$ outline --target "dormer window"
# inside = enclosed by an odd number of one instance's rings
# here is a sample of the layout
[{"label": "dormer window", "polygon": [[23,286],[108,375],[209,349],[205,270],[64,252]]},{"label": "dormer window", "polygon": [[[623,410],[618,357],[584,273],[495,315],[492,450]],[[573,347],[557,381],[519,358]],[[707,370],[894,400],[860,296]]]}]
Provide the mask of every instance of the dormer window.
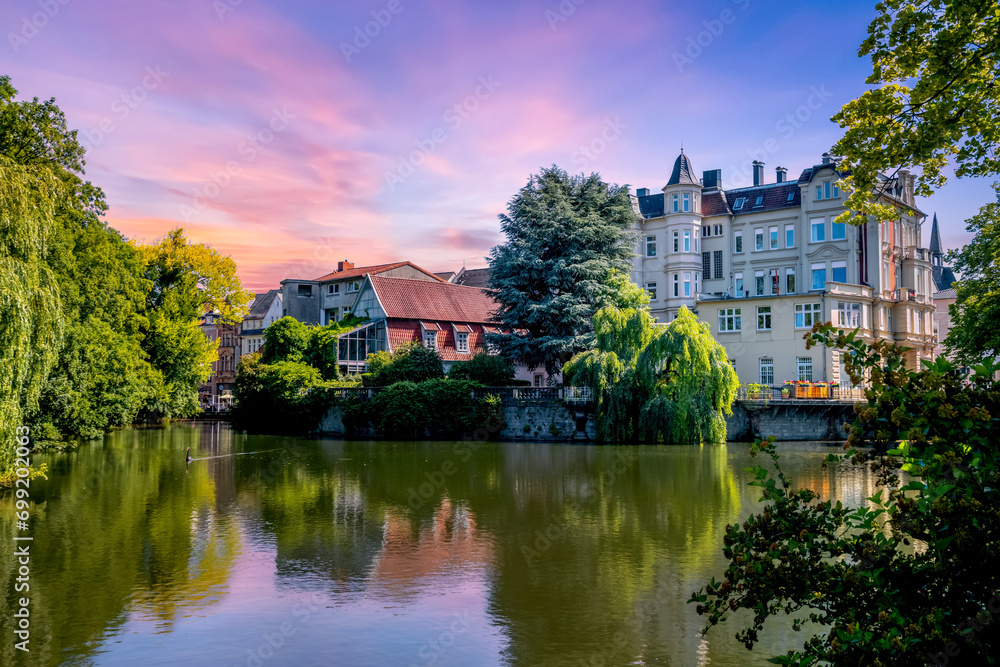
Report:
[{"label": "dormer window", "polygon": [[737,198],[733,205],[733,210],[741,210],[746,201],[746,197]]},{"label": "dormer window", "polygon": [[466,332],[458,332],[456,338],[456,351],[461,352],[469,352],[469,334]]}]

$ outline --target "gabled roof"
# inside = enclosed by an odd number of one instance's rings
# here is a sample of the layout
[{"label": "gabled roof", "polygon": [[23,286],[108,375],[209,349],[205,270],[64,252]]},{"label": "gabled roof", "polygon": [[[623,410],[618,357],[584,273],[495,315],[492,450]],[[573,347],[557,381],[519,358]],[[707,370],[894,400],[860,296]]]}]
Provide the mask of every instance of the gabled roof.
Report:
[{"label": "gabled roof", "polygon": [[259,293],[255,295],[255,299],[251,304],[248,312],[244,319],[262,319],[267,313],[274,301],[280,293],[280,290],[274,289],[264,293]]},{"label": "gabled roof", "polygon": [[360,267],[333,272],[316,279],[317,282],[321,282],[353,278],[360,278],[368,274],[374,275],[404,266],[409,266],[438,280],[442,280],[440,277],[419,267],[408,261],[402,261],[388,264]]},{"label": "gabled roof", "polygon": [[701,184],[699,180],[695,175],[694,169],[689,158],[684,154],[682,149],[680,154],[675,161],[671,175],[666,186],[681,184],[700,186]]},{"label": "gabled roof", "polygon": [[489,323],[497,304],[486,292],[478,288],[451,284],[443,281],[437,282],[372,275],[370,279],[387,318],[472,323]]},{"label": "gabled roof", "polygon": [[489,286],[490,268],[470,269],[463,268],[458,273],[454,280],[455,284],[481,288],[486,288]]}]

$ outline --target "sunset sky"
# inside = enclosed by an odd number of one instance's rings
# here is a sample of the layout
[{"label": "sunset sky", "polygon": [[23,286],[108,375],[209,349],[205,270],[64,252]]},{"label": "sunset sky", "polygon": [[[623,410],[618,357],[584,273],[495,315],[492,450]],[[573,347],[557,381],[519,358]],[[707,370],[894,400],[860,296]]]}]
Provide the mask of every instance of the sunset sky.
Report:
[{"label": "sunset sky", "polygon": [[[607,181],[657,189],[664,186],[681,143],[698,171],[721,168],[725,187],[750,184],[749,161],[763,158],[768,183],[780,164],[794,178],[834,143],[840,131],[828,118],[862,90],[871,65],[856,54],[875,9],[870,2],[783,3],[754,0],[710,0],[702,3],[589,0],[463,3],[440,0],[365,0],[354,2],[235,0],[9,0],[0,7],[2,69],[23,97],[55,97],[88,150],[87,178],[104,189],[110,205],[108,222],[130,237],[152,241],[175,226],[237,260],[244,285],[256,290],[274,287],[285,277],[316,278],[345,258],[360,265],[407,259],[434,272],[479,267],[492,246],[502,241],[496,216],[532,173],[554,163],[574,173],[598,171]],[[967,242],[963,221],[994,197],[987,181],[952,181],[940,194],[917,203],[929,214],[937,211],[946,247]]]}]

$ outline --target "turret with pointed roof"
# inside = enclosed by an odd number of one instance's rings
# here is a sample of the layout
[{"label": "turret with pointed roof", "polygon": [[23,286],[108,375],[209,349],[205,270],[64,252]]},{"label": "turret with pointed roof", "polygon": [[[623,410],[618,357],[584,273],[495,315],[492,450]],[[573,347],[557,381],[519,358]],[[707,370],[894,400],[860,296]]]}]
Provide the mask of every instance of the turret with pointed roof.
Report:
[{"label": "turret with pointed roof", "polygon": [[929,248],[931,254],[932,272],[934,282],[937,291],[950,289],[956,278],[951,268],[943,265],[943,251],[938,222],[936,212],[933,218]]},{"label": "turret with pointed roof", "polygon": [[701,186],[699,179],[695,176],[695,172],[690,160],[684,153],[681,147],[681,152],[675,161],[671,175],[666,185],[668,186],[675,185],[688,185]]}]

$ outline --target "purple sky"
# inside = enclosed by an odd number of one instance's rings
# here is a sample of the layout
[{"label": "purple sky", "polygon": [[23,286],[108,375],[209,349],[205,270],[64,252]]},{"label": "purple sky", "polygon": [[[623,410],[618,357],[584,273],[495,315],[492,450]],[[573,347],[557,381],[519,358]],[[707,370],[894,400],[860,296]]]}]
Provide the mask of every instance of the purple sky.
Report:
[{"label": "purple sky", "polygon": [[[87,177],[105,190],[110,204],[109,222],[127,235],[152,241],[176,225],[237,260],[244,285],[254,289],[273,287],[284,277],[317,278],[344,258],[360,265],[407,259],[434,271],[483,266],[489,249],[501,240],[497,215],[532,172],[554,163],[572,172],[597,171],[608,181],[658,189],[664,186],[681,143],[698,171],[721,168],[725,187],[750,184],[749,161],[763,158],[769,183],[780,164],[794,177],[834,143],[840,131],[828,118],[864,88],[870,64],[856,55],[874,11],[874,2],[778,3],[759,0],[715,0],[702,3],[587,0],[476,3],[435,0],[366,0],[352,3],[248,0],[9,0],[0,7],[2,69],[23,96],[55,97],[88,149]],[[967,242],[963,221],[994,197],[988,181],[956,180],[920,207],[938,215],[947,248]]]}]

